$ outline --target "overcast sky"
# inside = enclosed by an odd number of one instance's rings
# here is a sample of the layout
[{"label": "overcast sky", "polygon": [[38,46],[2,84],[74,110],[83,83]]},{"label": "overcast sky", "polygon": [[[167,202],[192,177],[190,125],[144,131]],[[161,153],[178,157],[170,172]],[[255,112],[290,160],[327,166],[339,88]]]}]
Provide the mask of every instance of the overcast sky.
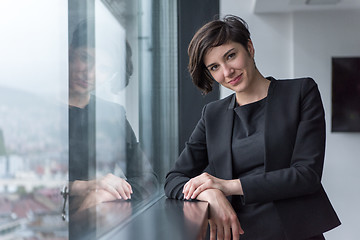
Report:
[{"label": "overcast sky", "polygon": [[68,33],[67,28],[67,1],[61,0],[1,0],[0,5],[0,87],[5,86],[42,94],[46,93],[57,97],[66,93],[68,81],[67,46]]}]

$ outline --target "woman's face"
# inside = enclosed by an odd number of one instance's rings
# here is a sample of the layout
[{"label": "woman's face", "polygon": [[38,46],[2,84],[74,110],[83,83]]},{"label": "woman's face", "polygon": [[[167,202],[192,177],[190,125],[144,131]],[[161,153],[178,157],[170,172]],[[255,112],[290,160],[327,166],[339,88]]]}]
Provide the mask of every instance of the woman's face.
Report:
[{"label": "woman's face", "polygon": [[75,49],[70,49],[70,53],[69,76],[69,87],[70,91],[82,94],[86,94],[92,91],[95,87],[95,49],[93,48],[79,47]]},{"label": "woman's face", "polygon": [[100,84],[105,81],[110,79],[115,73],[111,58],[106,52],[92,48],[83,47],[79,47],[75,49],[70,49],[69,84],[70,91],[73,93],[84,94],[88,94],[95,89],[95,78],[99,85]]},{"label": "woman's face", "polygon": [[254,51],[253,46],[250,39],[246,50],[240,43],[229,41],[231,42],[212,48],[205,54],[204,59],[204,63],[207,69],[210,73],[214,79],[216,81],[223,86],[232,90],[238,93],[250,91],[250,87],[256,75],[256,70],[254,60],[253,61]]}]

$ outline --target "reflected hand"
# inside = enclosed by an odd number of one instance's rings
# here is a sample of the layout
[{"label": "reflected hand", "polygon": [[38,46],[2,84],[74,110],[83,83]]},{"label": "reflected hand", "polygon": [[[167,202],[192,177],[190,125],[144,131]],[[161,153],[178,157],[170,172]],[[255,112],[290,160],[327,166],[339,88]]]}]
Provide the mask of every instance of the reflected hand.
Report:
[{"label": "reflected hand", "polygon": [[92,184],[94,185],[89,187],[93,189],[91,190],[105,190],[111,194],[117,199],[124,199],[126,200],[131,199],[131,195],[133,192],[130,184],[125,180],[110,173],[105,176],[99,179],[95,180],[95,184]]},{"label": "reflected hand", "polygon": [[116,176],[112,174],[107,174],[107,175],[98,179],[89,181],[85,181],[77,180],[70,184],[70,196],[82,196],[86,197],[89,192],[99,190],[104,190],[113,195],[114,199],[131,199],[131,195],[133,192],[130,184],[126,180]]},{"label": "reflected hand", "polygon": [[187,199],[196,199],[198,195],[202,192],[207,189],[217,189],[221,191],[225,194],[225,196],[237,194],[242,194],[241,186],[240,181],[239,179],[229,180],[225,180],[217,178],[207,173],[202,173],[202,174],[189,180],[184,186],[183,190],[184,198]]},{"label": "reflected hand", "polygon": [[132,203],[129,201],[117,201],[115,202],[108,202],[105,204],[99,204],[96,206],[97,218],[97,222],[101,222],[101,225],[108,226],[114,226],[114,223],[118,223],[123,221],[127,219],[131,216],[132,212]]},{"label": "reflected hand", "polygon": [[198,206],[194,202],[184,201],[183,210],[185,218],[189,221],[193,223],[194,223],[198,222],[197,218],[203,213],[203,210]]},{"label": "reflected hand", "polygon": [[100,203],[105,202],[117,200],[114,196],[107,191],[105,190],[97,190],[89,192],[80,204],[80,206],[77,211],[81,211],[91,207],[93,207]]},{"label": "reflected hand", "polygon": [[216,189],[207,189],[200,194],[199,197],[204,200],[208,201],[210,206],[209,209],[209,214],[210,236],[210,240],[214,240],[216,239],[221,240],[223,239],[230,240],[232,234],[232,239],[239,239],[239,235],[244,233],[236,214],[233,208],[230,203],[225,196],[220,190]]},{"label": "reflected hand", "polygon": [[[187,222],[192,225],[196,224],[199,225],[199,216],[202,216],[204,213],[206,209],[204,208],[202,208],[194,202],[184,201],[183,209],[184,215],[186,219]],[[204,224],[203,226],[199,226],[201,230],[201,234],[199,234],[197,239],[202,240],[200,239],[205,239],[206,235],[207,224],[207,220],[202,223]]]}]

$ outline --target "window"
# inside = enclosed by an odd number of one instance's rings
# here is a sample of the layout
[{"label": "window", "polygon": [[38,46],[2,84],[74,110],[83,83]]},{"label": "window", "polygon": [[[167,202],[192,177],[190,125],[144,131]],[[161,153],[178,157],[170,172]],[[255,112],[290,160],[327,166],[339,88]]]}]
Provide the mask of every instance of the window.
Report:
[{"label": "window", "polygon": [[[1,29],[3,36],[0,47],[4,57],[0,59],[3,69],[0,73],[0,208],[0,237],[42,239],[77,239],[83,237],[101,238],[114,227],[119,227],[162,195],[162,186],[165,174],[178,154],[177,131],[177,82],[176,1],[162,0],[89,0],[49,1],[45,0],[31,1],[22,0],[14,2],[9,0],[1,3],[0,13]],[[125,181],[131,185],[133,192],[129,201],[115,200],[114,189],[119,189]],[[69,200],[66,205],[65,222],[61,218],[63,199],[60,193],[64,186],[69,188]],[[99,203],[110,200],[111,208],[106,209]],[[116,185],[112,190],[101,181],[105,177],[108,185]],[[114,214],[101,215],[105,210]]]}]

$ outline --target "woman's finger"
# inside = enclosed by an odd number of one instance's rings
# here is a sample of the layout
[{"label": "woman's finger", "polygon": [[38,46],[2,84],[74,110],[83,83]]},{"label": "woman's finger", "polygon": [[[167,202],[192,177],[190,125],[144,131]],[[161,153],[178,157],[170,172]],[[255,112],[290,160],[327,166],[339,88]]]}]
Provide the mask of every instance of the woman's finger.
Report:
[{"label": "woman's finger", "polygon": [[[223,226],[224,232],[224,239],[226,240],[230,240],[231,238],[231,230],[229,226]],[[236,239],[235,237],[234,239]]]},{"label": "woman's finger", "polygon": [[240,235],[244,234],[244,230],[242,229],[239,221],[236,216],[236,219],[233,220],[231,226],[232,233],[233,239],[239,239],[239,235]]},{"label": "woman's finger", "polygon": [[107,185],[103,185],[103,189],[107,191],[111,194],[117,199],[120,199],[121,197],[121,195],[119,193],[113,186],[106,184]]},{"label": "woman's finger", "polygon": [[125,182],[127,185],[129,189],[131,194],[133,194],[133,191],[131,185],[127,182],[125,180]]},{"label": "woman's finger", "polygon": [[130,184],[123,179],[121,179],[119,180],[121,181],[117,180],[117,183],[114,183],[114,187],[116,190],[120,195],[123,199],[128,200],[126,199],[131,199],[132,189]]},{"label": "woman's finger", "polygon": [[239,221],[238,222],[239,233],[240,235],[244,234],[244,230],[243,230]]},{"label": "woman's finger", "polygon": [[128,192],[128,199],[131,199],[132,190],[130,185],[128,184],[126,184],[126,185]]},{"label": "woman's finger", "polygon": [[190,186],[187,193],[186,194],[185,198],[187,199],[191,199],[190,198],[193,193],[195,189],[195,186],[194,185],[190,185]]},{"label": "woman's finger", "polygon": [[122,187],[128,199],[131,199],[131,189],[129,184],[127,184],[127,183],[124,179],[122,183],[121,182],[121,187]]},{"label": "woman's finger", "polygon": [[185,197],[186,196],[188,191],[189,181],[184,185],[183,189],[184,199]]},{"label": "woman's finger", "polygon": [[186,182],[183,188],[183,190],[184,192],[187,188],[191,180],[190,178],[190,180]]},{"label": "woman's finger", "polygon": [[122,199],[123,199],[127,200],[128,198],[128,194],[126,190],[121,184],[117,184],[119,185],[115,185],[114,187],[117,192],[118,192]]},{"label": "woman's finger", "polygon": [[209,220],[210,230],[210,240],[216,240],[216,233],[217,231],[216,226],[213,220]]},{"label": "woman's finger", "polygon": [[220,240],[224,239],[224,226],[221,226],[217,225],[216,227],[217,233],[217,238],[218,240],[222,239]]},{"label": "woman's finger", "polygon": [[232,224],[231,231],[232,235],[232,239],[239,239],[240,231],[239,233],[240,228],[240,224],[238,224],[238,220],[237,222]]},{"label": "woman's finger", "polygon": [[193,181],[193,179],[191,179],[184,185],[183,189],[184,199],[186,197],[189,191],[189,189],[192,185]]},{"label": "woman's finger", "polygon": [[192,194],[190,198],[192,199],[196,199],[199,194],[205,190],[209,188],[207,183],[205,183],[197,187],[193,193]]},{"label": "woman's finger", "polygon": [[122,198],[126,200],[129,199],[128,194],[127,196],[127,192],[125,192],[123,187],[119,186],[117,189],[118,192]]},{"label": "woman's finger", "polygon": [[188,191],[190,187],[191,186],[195,186],[195,188],[199,185],[200,185],[206,182],[209,178],[209,174],[205,173],[202,173],[202,174],[193,178],[192,178],[184,184],[183,191],[183,193]]},{"label": "woman's finger", "polygon": [[190,179],[184,186],[184,190],[189,191],[189,188],[194,185],[196,185],[198,181],[198,177],[197,177]]}]

